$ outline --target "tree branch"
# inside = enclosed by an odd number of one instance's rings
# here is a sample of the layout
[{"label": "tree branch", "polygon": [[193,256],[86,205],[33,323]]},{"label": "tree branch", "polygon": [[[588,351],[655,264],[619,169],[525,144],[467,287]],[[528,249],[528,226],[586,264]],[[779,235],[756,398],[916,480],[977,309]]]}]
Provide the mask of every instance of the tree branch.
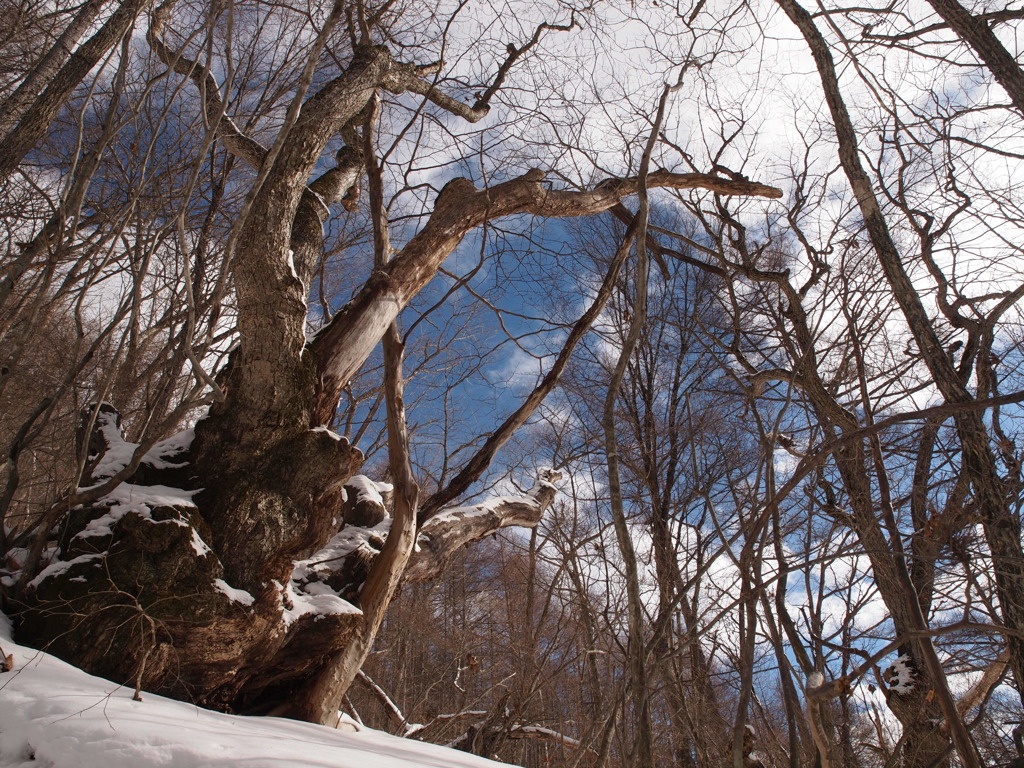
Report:
[{"label": "tree branch", "polygon": [[128,32],[149,0],[125,0],[111,15],[99,30],[71,54],[63,65],[50,79],[45,89],[26,107],[20,104],[19,109],[24,109],[21,119],[0,142],[0,179],[6,179],[45,133],[76,87]]},{"label": "tree branch", "polygon": [[561,478],[561,473],[548,469],[540,472],[536,484],[525,496],[493,498],[475,505],[449,509],[427,521],[421,528],[417,540],[417,549],[412,555],[404,577],[406,582],[426,581],[439,575],[451,557],[456,551],[505,527],[518,526],[533,527],[554,500],[557,490],[553,483]]},{"label": "tree branch", "polygon": [[[324,327],[309,345],[316,358],[320,390],[315,412],[318,424],[334,412],[341,389],[370,355],[390,323],[408,303],[433,277],[441,265],[469,232],[488,221],[516,214],[529,214],[546,217],[575,217],[602,213],[614,207],[623,198],[638,192],[640,184],[638,177],[614,178],[603,181],[590,191],[553,190],[543,185],[544,172],[534,169],[520,177],[485,189],[478,189],[463,177],[449,182],[438,195],[433,212],[423,229],[414,236],[394,260],[373,274],[359,294]],[[658,169],[647,176],[648,188],[682,189],[703,189],[726,195],[755,196],[778,200],[782,190],[756,182],[728,179],[708,174],[672,172]]]},{"label": "tree branch", "polygon": [[630,251],[636,226],[632,222],[610,265],[593,303],[574,325],[555,361],[551,368],[518,409],[512,414],[491,434],[480,448],[446,487],[434,493],[424,504],[420,511],[419,519],[421,525],[440,509],[465,493],[487,468],[500,448],[505,445],[517,429],[522,426],[558,383],[576,346],[603,311],[611,297],[623,265]]}]

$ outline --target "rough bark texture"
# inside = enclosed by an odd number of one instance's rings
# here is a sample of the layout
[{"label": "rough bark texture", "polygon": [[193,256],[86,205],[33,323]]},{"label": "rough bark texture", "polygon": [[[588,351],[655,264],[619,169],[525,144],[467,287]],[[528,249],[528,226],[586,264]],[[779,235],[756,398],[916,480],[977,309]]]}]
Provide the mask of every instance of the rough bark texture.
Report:
[{"label": "rough bark texture", "polygon": [[[334,532],[330,521],[343,518],[341,480],[360,466],[360,452],[325,432],[308,432],[285,450],[256,459],[246,480],[212,476],[190,462],[189,450],[145,460],[131,480],[97,503],[77,508],[63,521],[59,534],[61,561],[41,573],[24,596],[19,633],[93,672],[125,684],[140,676],[143,687],[218,708],[245,709],[261,700],[261,692],[311,674],[323,656],[345,642],[357,612],[287,616],[293,560],[307,556]],[[240,495],[233,503],[252,505],[249,528],[226,535],[211,525],[207,510],[217,484]],[[309,507],[286,501],[281,488],[297,488],[326,468],[338,479],[334,488],[308,495]],[[102,434],[108,449],[124,446],[107,428]],[[93,454],[93,468],[102,461],[105,450]]]},{"label": "rough bark texture", "polygon": [[[362,625],[362,587],[386,545],[390,514],[381,497],[365,492],[373,483],[361,477],[342,494],[343,480],[358,469],[362,456],[343,439],[325,430],[309,430],[286,451],[270,453],[247,479],[215,477],[191,463],[192,450],[151,450],[131,479],[97,503],[74,509],[59,530],[60,559],[39,575],[21,599],[19,635],[97,675],[158,692],[224,710],[310,716],[279,704],[303,697],[334,655],[347,648]],[[407,574],[412,580],[436,576],[454,551],[507,525],[534,525],[554,498],[553,473],[525,497],[500,498],[437,516],[424,530]],[[207,518],[210,491],[199,491],[202,483],[225,484],[243,495],[235,503],[251,505],[250,529],[220,536]],[[104,454],[124,450],[113,410],[106,406],[92,441],[90,468],[104,467]],[[285,499],[281,488],[296,488],[329,469],[336,482],[329,492]]]}]

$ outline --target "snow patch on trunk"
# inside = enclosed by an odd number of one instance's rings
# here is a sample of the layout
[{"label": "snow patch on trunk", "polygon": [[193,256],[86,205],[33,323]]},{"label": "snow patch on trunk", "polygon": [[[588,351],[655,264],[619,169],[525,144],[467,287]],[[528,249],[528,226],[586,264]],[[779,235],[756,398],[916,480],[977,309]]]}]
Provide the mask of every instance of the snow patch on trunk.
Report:
[{"label": "snow patch on trunk", "polygon": [[341,597],[325,584],[317,582],[306,585],[299,584],[293,578],[283,587],[277,582],[273,582],[279,587],[282,603],[282,617],[286,626],[289,626],[301,617],[309,615],[342,615],[349,614],[355,616],[362,615],[362,611],[351,603]]},{"label": "snow patch on trunk", "polygon": [[83,530],[76,534],[76,538],[87,538],[95,536],[104,536],[112,534],[112,526],[127,514],[134,513],[157,524],[176,524],[182,526],[190,525],[185,519],[153,520],[151,513],[154,507],[183,507],[196,508],[192,498],[199,491],[190,491],[164,486],[145,486],[123,483],[96,502],[98,506],[106,505],[110,507],[108,513],[90,522]]},{"label": "snow patch on trunk", "polygon": [[[114,414],[103,412],[98,415],[96,429],[102,434],[107,447],[102,457],[91,473],[94,480],[99,481],[112,477],[129,465],[140,445],[123,439]],[[175,459],[187,453],[194,439],[194,429],[188,429],[153,445],[142,458],[141,462],[156,469],[173,469],[185,466],[186,462],[176,462]]]},{"label": "snow patch on trunk", "polygon": [[58,561],[51,564],[45,568],[33,579],[27,584],[31,588],[36,588],[46,579],[60,574],[66,571],[75,565],[82,563],[87,563],[104,558],[109,553],[103,552],[101,553],[87,554],[79,556],[68,561]]},{"label": "snow patch on trunk", "polygon": [[292,575],[292,580],[301,583],[309,580],[317,570],[331,571],[336,569],[341,561],[362,546],[370,546],[369,542],[374,539],[382,544],[390,530],[392,519],[387,517],[375,526],[367,527],[347,526],[334,536],[324,547],[309,558],[295,563],[295,569]]},{"label": "snow patch on trunk", "polygon": [[385,506],[383,495],[393,491],[393,485],[386,483],[374,481],[363,475],[355,475],[346,482],[346,486],[350,487],[355,490],[359,501],[367,501]]},{"label": "snow patch on trunk", "polygon": [[204,541],[195,528],[193,528],[192,531],[191,545],[198,556],[204,557],[212,552],[211,548]]},{"label": "snow patch on trunk", "polygon": [[217,578],[213,582],[215,589],[226,596],[230,600],[246,606],[251,606],[255,601],[254,597],[247,591],[231,587],[225,580]]}]

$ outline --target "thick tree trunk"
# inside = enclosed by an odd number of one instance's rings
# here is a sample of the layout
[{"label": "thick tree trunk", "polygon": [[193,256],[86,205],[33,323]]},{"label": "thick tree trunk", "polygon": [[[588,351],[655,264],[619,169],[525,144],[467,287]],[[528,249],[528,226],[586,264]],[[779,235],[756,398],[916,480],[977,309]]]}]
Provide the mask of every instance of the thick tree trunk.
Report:
[{"label": "thick tree trunk", "polygon": [[[342,493],[343,481],[358,469],[362,456],[346,440],[324,429],[301,432],[294,441],[253,460],[251,474],[225,474],[217,463],[197,467],[187,434],[152,447],[132,478],[95,503],[77,508],[66,517],[59,534],[60,557],[36,577],[19,600],[18,635],[102,677],[219,709],[244,712],[275,712],[322,721],[328,719],[324,703],[341,695],[317,698],[314,683],[363,631],[363,608],[372,608],[378,622],[383,608],[369,605],[381,590],[363,587],[368,578],[384,579],[392,592],[403,574],[384,555],[391,522],[386,500],[390,488],[356,476]],[[507,525],[534,525],[556,496],[549,473],[530,494],[453,510],[432,520],[420,535],[418,552],[396,541],[411,558],[408,574],[421,579],[437,574],[454,551]],[[134,447],[121,439],[115,412],[106,405],[98,417],[87,482],[98,482],[119,468]],[[249,510],[249,525],[231,536],[217,535],[210,522],[225,504]],[[225,464],[241,461],[238,456],[228,456]],[[402,519],[414,519],[414,512],[407,510]],[[334,478],[325,491],[324,476]]]},{"label": "thick tree trunk", "polygon": [[[226,455],[224,464],[197,465],[184,439],[156,445],[146,456],[135,475],[97,503],[72,510],[59,530],[60,559],[42,571],[22,597],[19,632],[25,638],[88,670],[125,684],[139,678],[143,687],[214,707],[241,710],[261,705],[264,693],[295,685],[314,673],[324,655],[344,645],[359,615],[357,608],[338,597],[316,601],[292,581],[293,562],[309,556],[334,534],[344,515],[342,481],[361,465],[361,453],[327,431],[306,431],[285,445],[249,459],[248,471],[225,471],[225,467],[245,463],[239,455]],[[132,447],[121,440],[114,413],[105,410],[96,424],[105,444],[93,460],[85,482],[99,482]],[[249,514],[232,516],[248,523],[226,532],[224,508],[249,510]]]}]

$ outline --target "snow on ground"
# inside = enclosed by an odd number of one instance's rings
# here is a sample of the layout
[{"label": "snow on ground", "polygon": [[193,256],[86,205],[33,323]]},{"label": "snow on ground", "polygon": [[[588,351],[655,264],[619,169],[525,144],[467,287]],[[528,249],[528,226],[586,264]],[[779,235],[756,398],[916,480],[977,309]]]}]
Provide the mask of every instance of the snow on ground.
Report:
[{"label": "snow on ground", "polygon": [[244,717],[221,714],[144,692],[140,703],[132,700],[133,691],[87,674],[47,654],[13,644],[7,618],[0,615],[0,649],[14,657],[14,670],[0,675],[0,768],[215,768],[219,766],[253,768],[496,768],[501,764],[445,748],[362,728],[353,733],[277,718]]}]

